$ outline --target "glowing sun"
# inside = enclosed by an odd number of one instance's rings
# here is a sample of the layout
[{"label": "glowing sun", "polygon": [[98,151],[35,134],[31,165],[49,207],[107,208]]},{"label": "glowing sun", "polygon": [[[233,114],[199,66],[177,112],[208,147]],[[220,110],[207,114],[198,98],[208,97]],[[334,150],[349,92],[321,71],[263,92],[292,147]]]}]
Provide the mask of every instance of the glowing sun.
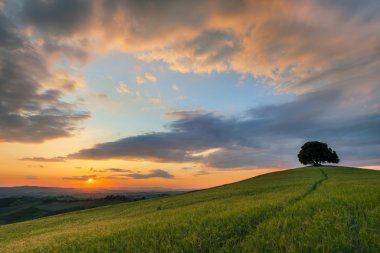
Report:
[{"label": "glowing sun", "polygon": [[93,181],[92,177],[91,179],[90,177],[87,181],[88,183],[92,183]]}]

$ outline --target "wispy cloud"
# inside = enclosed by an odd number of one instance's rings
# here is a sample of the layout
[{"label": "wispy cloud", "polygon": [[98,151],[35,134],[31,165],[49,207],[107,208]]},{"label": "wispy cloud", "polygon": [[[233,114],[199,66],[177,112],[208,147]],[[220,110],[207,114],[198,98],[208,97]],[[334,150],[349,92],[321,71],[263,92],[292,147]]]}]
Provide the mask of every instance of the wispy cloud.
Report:
[{"label": "wispy cloud", "polygon": [[104,177],[105,179],[112,180],[128,180],[132,179],[128,176],[124,175],[111,175]]},{"label": "wispy cloud", "polygon": [[150,98],[149,101],[154,104],[161,104],[164,102],[159,98]]},{"label": "wispy cloud", "polygon": [[153,82],[157,82],[157,78],[154,74],[148,72],[144,73],[144,75],[145,79],[150,81]]},{"label": "wispy cloud", "polygon": [[64,162],[66,159],[66,157],[60,156],[58,157],[47,158],[43,157],[25,157],[20,159],[20,160],[25,161],[43,162]]},{"label": "wispy cloud", "polygon": [[151,170],[147,173],[136,172],[132,172],[131,170],[120,169],[116,168],[108,168],[110,169],[98,170],[93,170],[90,172],[102,173],[107,172],[113,174],[103,175],[92,174],[76,176],[64,177],[61,179],[66,180],[81,181],[85,181],[91,178],[92,179],[98,179],[119,180],[142,179],[158,178],[171,179],[175,177],[175,176],[168,172],[164,170],[159,169],[155,169]]},{"label": "wispy cloud", "polygon": [[153,82],[157,82],[157,78],[154,74],[149,72],[146,72],[142,75],[140,75],[136,76],[135,81],[137,84],[141,85],[148,81]]},{"label": "wispy cloud", "polygon": [[65,180],[80,181],[85,181],[91,178],[91,179],[95,179],[99,177],[98,176],[94,174],[92,175],[86,175],[76,176],[64,177],[61,179]]},{"label": "wispy cloud", "polygon": [[128,169],[114,168],[109,168],[101,170],[101,172],[121,172],[119,173],[124,172],[131,172],[133,171]]},{"label": "wispy cloud", "polygon": [[173,91],[178,92],[179,92],[180,89],[179,88],[177,85],[173,84],[171,87]]},{"label": "wispy cloud", "polygon": [[27,167],[34,168],[44,168],[44,166],[42,165],[27,165]]},{"label": "wispy cloud", "polygon": [[205,170],[201,170],[197,171],[194,175],[194,176],[198,176],[209,175],[210,174],[209,171]]},{"label": "wispy cloud", "polygon": [[132,92],[129,89],[128,85],[121,81],[120,80],[118,87],[116,89],[117,92],[121,94],[130,93]]},{"label": "wispy cloud", "polygon": [[136,76],[135,80],[137,84],[139,84],[140,85],[145,83],[145,80],[143,76]]}]

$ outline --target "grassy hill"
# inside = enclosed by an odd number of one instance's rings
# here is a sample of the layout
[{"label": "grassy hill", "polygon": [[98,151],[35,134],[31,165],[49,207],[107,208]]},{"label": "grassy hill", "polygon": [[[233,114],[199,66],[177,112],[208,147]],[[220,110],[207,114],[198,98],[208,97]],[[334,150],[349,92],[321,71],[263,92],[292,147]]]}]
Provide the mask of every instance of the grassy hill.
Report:
[{"label": "grassy hill", "polygon": [[353,168],[333,167],[308,167],[263,175],[236,183],[180,195],[109,206],[74,212],[13,224],[0,226],[0,252],[163,252],[380,252],[380,172]]},{"label": "grassy hill", "polygon": [[168,191],[166,192],[126,192],[121,195],[108,195],[103,198],[92,198],[84,199],[71,196],[45,197],[32,197],[26,196],[14,197],[0,198],[0,225],[13,223],[23,221],[69,212],[103,206],[136,201],[166,196],[176,195],[182,193],[179,191]]}]

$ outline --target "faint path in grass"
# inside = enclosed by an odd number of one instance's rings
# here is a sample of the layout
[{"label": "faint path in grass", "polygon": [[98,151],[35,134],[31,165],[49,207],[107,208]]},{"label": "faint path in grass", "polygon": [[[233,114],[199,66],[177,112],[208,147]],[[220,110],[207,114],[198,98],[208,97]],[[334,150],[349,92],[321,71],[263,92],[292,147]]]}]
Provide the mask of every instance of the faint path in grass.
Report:
[{"label": "faint path in grass", "polygon": [[313,192],[317,190],[322,184],[324,181],[328,180],[328,176],[322,168],[320,168],[321,173],[323,176],[323,178],[314,183],[305,193],[300,196],[297,197],[289,201],[287,205],[284,208],[301,200],[305,198]]},{"label": "faint path in grass", "polygon": [[242,228],[239,232],[239,239],[233,243],[229,242],[222,245],[219,252],[240,252],[239,246],[240,248],[240,243],[245,240],[248,235],[256,230],[259,225],[269,219],[277,215],[283,211],[288,207],[304,199],[318,189],[322,185],[324,181],[328,180],[329,178],[325,171],[320,167],[320,171],[322,175],[322,178],[314,183],[306,192],[301,195],[290,200],[284,205],[278,206],[271,209],[270,212],[266,212],[259,216],[259,218],[254,219],[250,222],[249,226],[242,226]]}]

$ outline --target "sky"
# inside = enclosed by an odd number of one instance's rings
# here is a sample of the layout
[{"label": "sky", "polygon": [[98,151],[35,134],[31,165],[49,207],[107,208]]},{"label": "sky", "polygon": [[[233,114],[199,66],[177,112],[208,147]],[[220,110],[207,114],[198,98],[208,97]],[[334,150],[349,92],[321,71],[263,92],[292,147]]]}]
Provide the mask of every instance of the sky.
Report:
[{"label": "sky", "polygon": [[96,1],[76,0],[0,0],[0,186],[28,185],[91,188],[127,187],[204,188],[232,182],[261,174],[301,166],[296,157],[303,143],[310,141],[324,141],[338,153],[342,165],[369,168],[380,168],[380,2],[376,0],[314,0],[267,1],[261,0],[191,0],[100,0]]}]

